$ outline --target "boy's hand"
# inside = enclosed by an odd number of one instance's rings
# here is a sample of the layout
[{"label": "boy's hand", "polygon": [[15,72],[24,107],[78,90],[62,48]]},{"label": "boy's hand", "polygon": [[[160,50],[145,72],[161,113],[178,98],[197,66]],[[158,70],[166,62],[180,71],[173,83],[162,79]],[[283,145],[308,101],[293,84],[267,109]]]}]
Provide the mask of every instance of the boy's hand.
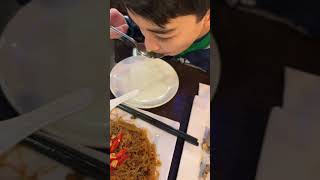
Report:
[{"label": "boy's hand", "polygon": [[[127,33],[128,28],[128,24],[127,24],[125,19],[122,13],[120,13],[117,9],[113,8],[111,8],[110,11],[110,25],[114,26],[115,27],[119,30],[124,33]],[[119,34],[111,30],[110,31],[110,38],[113,39],[117,39],[121,36]]]}]

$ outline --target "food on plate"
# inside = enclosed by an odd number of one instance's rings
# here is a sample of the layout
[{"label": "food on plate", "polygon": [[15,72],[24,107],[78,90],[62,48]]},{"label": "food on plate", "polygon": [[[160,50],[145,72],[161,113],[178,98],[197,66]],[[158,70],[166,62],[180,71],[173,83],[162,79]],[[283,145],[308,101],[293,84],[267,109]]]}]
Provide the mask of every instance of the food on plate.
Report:
[{"label": "food on plate", "polygon": [[158,168],[161,164],[158,158],[156,151],[156,146],[150,142],[148,138],[146,129],[142,129],[131,123],[126,122],[119,117],[113,116],[113,119],[111,116],[110,127],[110,164],[111,180],[154,180],[158,179],[159,175]]},{"label": "food on plate", "polygon": [[210,178],[210,128],[206,127],[205,126],[205,130],[201,147],[202,149],[202,154],[200,166],[200,172],[199,176],[201,180],[205,180],[209,178]]}]

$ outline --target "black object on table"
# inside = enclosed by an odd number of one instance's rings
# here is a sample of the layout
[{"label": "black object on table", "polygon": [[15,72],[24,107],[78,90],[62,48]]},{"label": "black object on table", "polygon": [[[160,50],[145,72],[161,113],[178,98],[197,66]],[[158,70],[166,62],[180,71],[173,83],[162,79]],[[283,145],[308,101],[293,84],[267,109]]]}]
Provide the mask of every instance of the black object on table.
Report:
[{"label": "black object on table", "polygon": [[40,136],[36,134],[33,134],[25,139],[23,142],[29,145],[34,149],[62,163],[71,167],[76,171],[88,176],[94,178],[98,180],[103,179],[110,176],[109,168],[106,163],[100,161],[76,150],[63,144],[51,139],[47,137]]},{"label": "black object on table", "polygon": [[120,104],[119,106],[117,107],[139,118],[144,121],[148,122],[148,123],[165,131],[173,135],[183,139],[187,142],[188,142],[196,146],[200,145],[199,144],[198,139],[197,139],[194,137],[176,129],[160,121],[142,113],[136,110],[125,105]]}]

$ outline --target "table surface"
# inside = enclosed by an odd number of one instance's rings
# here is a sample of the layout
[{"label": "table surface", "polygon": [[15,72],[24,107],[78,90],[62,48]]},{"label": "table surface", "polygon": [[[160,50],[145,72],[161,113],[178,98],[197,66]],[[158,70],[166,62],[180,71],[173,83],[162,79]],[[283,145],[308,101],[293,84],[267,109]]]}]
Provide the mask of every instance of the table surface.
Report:
[{"label": "table surface", "polygon": [[[167,62],[175,69],[178,75],[179,79],[179,88],[177,93],[172,100],[165,104],[159,107],[150,109],[144,109],[153,113],[161,116],[166,117],[172,120],[180,122],[180,130],[187,132],[188,124],[193,102],[194,96],[198,94],[199,83],[210,84],[210,78],[209,74],[194,68],[187,66],[175,61],[168,60]],[[176,178],[180,162],[184,142],[182,139],[178,139],[173,157],[173,161],[172,162],[168,179],[174,179]],[[125,45],[120,41],[115,41],[115,61],[118,62],[123,59],[132,55],[132,48]],[[114,97],[111,92],[109,96]]]}]

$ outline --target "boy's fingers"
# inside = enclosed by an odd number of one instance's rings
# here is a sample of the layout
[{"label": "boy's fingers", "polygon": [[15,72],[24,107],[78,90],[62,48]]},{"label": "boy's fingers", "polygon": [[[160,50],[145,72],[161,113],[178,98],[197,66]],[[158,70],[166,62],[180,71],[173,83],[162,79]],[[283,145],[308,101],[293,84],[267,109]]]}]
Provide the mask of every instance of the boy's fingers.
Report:
[{"label": "boy's fingers", "polygon": [[[113,39],[117,39],[121,37],[122,36],[118,33],[110,29],[110,38]],[[118,27],[116,27],[118,30],[124,33],[127,33],[128,27],[128,25],[126,24],[124,24]]]},{"label": "boy's fingers", "polygon": [[127,33],[128,27],[128,25],[126,24],[124,24],[116,28],[119,29],[121,32],[126,33]]},{"label": "boy's fingers", "polygon": [[111,10],[110,8],[110,24],[116,27],[117,27],[126,23],[124,16],[116,9],[112,8]]}]

